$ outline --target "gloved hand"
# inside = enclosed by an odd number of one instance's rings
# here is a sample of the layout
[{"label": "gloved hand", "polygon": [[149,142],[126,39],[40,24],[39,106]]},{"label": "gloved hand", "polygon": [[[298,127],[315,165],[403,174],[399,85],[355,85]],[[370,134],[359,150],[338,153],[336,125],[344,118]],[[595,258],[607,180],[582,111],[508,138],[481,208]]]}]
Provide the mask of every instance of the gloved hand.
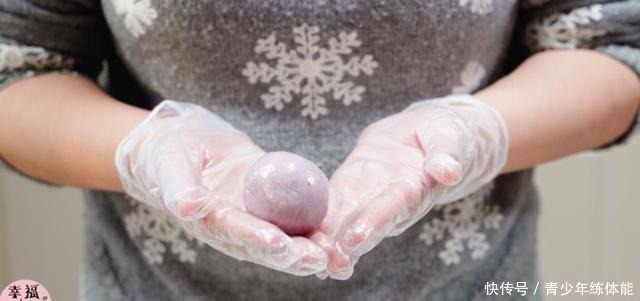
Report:
[{"label": "gloved hand", "polygon": [[327,271],[318,274],[320,278],[329,276],[335,279],[347,279],[352,275],[354,266],[361,256],[371,250],[386,237],[398,235],[422,218],[436,204],[458,200],[496,177],[506,163],[508,148],[508,134],[504,120],[493,108],[468,95],[461,95],[416,102],[400,113],[387,117],[368,126],[361,135],[355,148],[330,179],[329,212],[319,230],[334,239],[333,248],[328,248],[329,260]]},{"label": "gloved hand", "polygon": [[265,152],[253,143],[250,138],[211,112],[197,105],[166,100],[159,104],[142,123],[133,130],[119,145],[116,155],[116,164],[125,192],[135,199],[166,212],[182,225],[186,232],[195,238],[236,259],[254,262],[277,270],[296,275],[308,275],[326,269],[327,255],[318,245],[303,237],[290,237],[277,227],[244,211],[242,199],[245,172]]}]

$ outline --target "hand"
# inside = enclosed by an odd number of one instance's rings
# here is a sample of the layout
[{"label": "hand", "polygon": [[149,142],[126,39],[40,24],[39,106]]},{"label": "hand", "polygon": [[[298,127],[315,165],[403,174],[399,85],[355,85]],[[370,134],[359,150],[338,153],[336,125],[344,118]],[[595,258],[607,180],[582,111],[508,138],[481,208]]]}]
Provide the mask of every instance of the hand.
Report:
[{"label": "hand", "polygon": [[505,124],[499,113],[489,106],[468,95],[441,98],[415,103],[400,113],[385,118],[368,126],[361,135],[355,148],[330,179],[329,212],[319,230],[334,239],[332,248],[328,248],[329,262],[326,272],[320,273],[319,277],[326,277],[325,273],[335,279],[347,279],[352,275],[354,266],[361,256],[371,250],[386,237],[398,235],[417,222],[437,203],[444,203],[460,199],[494,178],[506,163],[508,148],[508,135]]},{"label": "hand", "polygon": [[211,112],[197,105],[166,100],[158,105],[145,120],[124,139],[117,149],[116,164],[125,192],[135,199],[165,211],[181,224],[191,236],[236,259],[249,261],[295,275],[308,275],[326,269],[327,255],[318,245],[303,237],[290,237],[274,225],[255,217],[244,211],[242,201],[244,177],[249,167],[265,153],[245,135]]}]

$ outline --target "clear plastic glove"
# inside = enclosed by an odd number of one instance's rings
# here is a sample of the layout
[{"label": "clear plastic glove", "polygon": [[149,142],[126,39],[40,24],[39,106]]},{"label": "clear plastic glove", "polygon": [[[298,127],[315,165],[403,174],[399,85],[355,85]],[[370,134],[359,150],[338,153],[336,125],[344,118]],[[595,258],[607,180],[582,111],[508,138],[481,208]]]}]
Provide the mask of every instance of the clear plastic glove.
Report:
[{"label": "clear plastic glove", "polygon": [[398,235],[421,219],[435,204],[449,202],[462,198],[496,177],[506,163],[508,148],[508,134],[504,121],[497,111],[469,95],[461,95],[416,102],[400,113],[385,118],[368,126],[361,135],[355,148],[330,179],[329,212],[319,230],[334,239],[333,247],[328,249],[329,261],[327,271],[319,274],[320,279],[329,276],[335,279],[347,279],[352,275],[354,266],[361,256],[371,250],[386,237]]},{"label": "clear plastic glove", "polygon": [[252,262],[294,275],[310,275],[326,269],[327,255],[320,246],[303,237],[290,237],[277,227],[244,211],[242,203],[244,176],[249,167],[262,156],[265,152],[253,143],[250,138],[211,112],[197,105],[166,100],[157,106],[144,121],[131,132],[119,145],[116,155],[116,164],[125,192],[135,199],[165,211],[181,224],[191,236],[234,258]]}]

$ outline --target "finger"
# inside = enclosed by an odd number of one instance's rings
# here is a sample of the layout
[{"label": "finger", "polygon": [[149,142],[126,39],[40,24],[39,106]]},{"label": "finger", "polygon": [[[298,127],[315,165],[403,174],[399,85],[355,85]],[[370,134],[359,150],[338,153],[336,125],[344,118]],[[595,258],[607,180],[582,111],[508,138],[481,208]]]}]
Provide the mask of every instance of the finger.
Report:
[{"label": "finger", "polygon": [[[374,153],[361,151],[371,146],[367,145],[358,149],[358,153],[350,156],[344,164],[331,176],[329,191],[329,207],[326,215],[331,219],[321,225],[323,231],[331,235],[335,235],[343,221],[351,218],[353,214],[357,212],[358,207],[371,200],[385,190],[389,184],[399,178],[411,178],[411,181],[421,181],[424,177],[421,164],[423,157],[416,148],[395,148],[398,152],[402,151],[406,158],[413,157],[412,161],[389,160],[391,155],[374,157],[373,155],[366,157],[366,153]],[[416,152],[407,152],[411,150]]]},{"label": "finger", "polygon": [[369,251],[391,232],[397,225],[409,219],[413,211],[418,208],[422,199],[423,183],[414,181],[392,182],[386,189],[369,202],[361,210],[354,218],[344,224],[338,239],[338,243],[343,252],[349,256],[359,256]]},{"label": "finger", "polygon": [[317,244],[325,253],[327,257],[327,265],[325,269],[317,273],[316,272],[316,277],[322,280],[326,279],[329,275],[327,270],[330,263],[331,265],[331,258],[334,251],[335,253],[335,240],[330,236],[324,232],[320,228],[309,235],[309,240]]},{"label": "finger", "polygon": [[[329,201],[330,205],[330,209],[327,216],[318,228],[318,230],[311,235],[310,239],[322,247],[328,257],[328,263],[326,269],[316,274],[317,278],[324,280],[330,276],[333,278],[335,273],[343,271],[348,268],[349,262],[349,258],[345,257],[337,248],[336,242],[334,238],[335,234],[339,229],[339,226],[349,215],[344,212],[350,212],[356,207],[355,203],[348,203],[344,197],[349,194],[343,194],[335,189],[331,189]],[[352,197],[351,201],[358,199],[357,197]],[[350,194],[353,196],[358,194]],[[347,184],[342,182],[342,185]]]},{"label": "finger", "polygon": [[[188,195],[183,200],[178,199],[177,212],[180,218],[196,219],[204,217],[213,206],[208,195],[214,192],[220,196],[242,195],[244,184],[244,175],[251,165],[265,153],[245,136],[232,133],[222,132],[220,133],[209,133],[200,135],[201,143],[205,142],[209,146],[201,147],[202,151],[181,158],[188,158],[187,164],[191,164],[194,172],[186,176],[181,176],[176,182],[176,186],[183,182],[183,188],[188,183],[197,183],[192,193],[193,197]],[[181,162],[180,158],[176,158],[175,162]],[[220,141],[225,141],[223,146]]]},{"label": "finger", "polygon": [[426,183],[424,192],[421,200],[412,215],[412,218],[408,219],[403,222],[398,223],[388,236],[391,237],[399,235],[412,226],[418,221],[424,217],[433,207],[437,203],[433,200],[439,199],[445,191],[446,187],[440,184],[434,179],[430,177],[426,177],[425,182]]},{"label": "finger", "polygon": [[325,270],[328,263],[328,257],[325,251],[320,246],[308,239],[303,237],[293,237],[294,249],[296,253],[296,257],[301,259],[296,261],[290,266],[285,269],[288,272],[295,275],[305,276],[315,274]]},{"label": "finger", "polygon": [[314,275],[319,279],[322,280],[324,280],[328,278],[328,274],[326,270],[324,270]]},{"label": "finger", "polygon": [[203,223],[205,232],[202,236],[220,240],[227,244],[242,246],[251,257],[260,259],[271,265],[283,268],[289,266],[300,258],[294,258],[295,254],[292,239],[277,227],[271,224],[233,206],[227,205],[222,202],[204,218]]},{"label": "finger", "polygon": [[329,263],[327,267],[327,273],[332,279],[341,280],[345,280],[349,278],[353,275],[354,270],[354,266],[357,261],[359,257],[354,255],[352,256],[348,255],[341,249],[340,245],[336,245],[336,246],[333,250],[329,255]]},{"label": "finger", "polygon": [[426,155],[424,166],[425,172],[439,182],[445,185],[450,186],[456,185],[461,181],[463,172],[461,164],[456,159],[445,153],[439,153],[433,154],[434,153]]},{"label": "finger", "polygon": [[463,168],[463,163],[467,161],[469,156],[469,147],[468,143],[472,140],[466,125],[462,119],[454,113],[448,112],[444,112],[439,116],[428,121],[426,125],[417,133],[419,142],[424,152],[425,159],[424,164],[424,171],[430,176],[442,184],[450,186],[458,184],[462,179],[464,173]]},{"label": "finger", "polygon": [[344,231],[339,237],[336,248],[330,255],[328,270],[332,279],[345,280],[351,277],[354,272],[354,267],[360,257],[370,251],[385,238],[397,232],[398,226],[413,223],[415,212],[424,206],[423,191],[422,183],[413,181],[394,182],[371,201],[353,220],[349,221]]},{"label": "finger", "polygon": [[[333,176],[330,182],[329,187],[328,208],[327,213],[325,218],[319,226],[317,230],[334,237],[344,220],[349,218],[359,205],[359,201],[369,199],[378,193],[372,188],[366,188],[370,184],[358,179],[363,177],[358,173],[348,172]],[[373,192],[367,192],[371,190]]]},{"label": "finger", "polygon": [[280,270],[298,274],[310,274],[318,272],[326,267],[327,261],[326,253],[316,244],[305,238],[291,238],[276,226],[263,220],[259,219],[248,213],[233,206],[221,205],[213,209],[201,222],[202,227],[199,236],[205,239],[218,240],[225,244],[239,246],[243,249],[250,261]]},{"label": "finger", "polygon": [[183,145],[189,145],[189,142],[184,141],[169,144],[165,144],[165,146],[162,150],[158,150],[158,155],[153,157],[157,161],[150,165],[157,181],[157,187],[164,203],[162,205],[181,221],[186,221],[199,219],[203,217],[208,213],[212,206],[208,193],[201,183],[201,169],[199,165],[203,158],[202,152],[198,150],[190,150]]},{"label": "finger", "polygon": [[334,241],[330,236],[323,232],[319,231],[315,231],[309,235],[308,239],[316,244],[326,252],[328,253],[329,252],[333,249],[333,245]]},{"label": "finger", "polygon": [[265,261],[254,257],[248,251],[246,247],[232,244],[210,241],[207,244],[217,250],[229,256],[242,261],[247,261],[267,267],[276,270],[290,274],[300,276],[305,276],[314,274],[326,270],[327,258],[326,254],[315,244],[303,237],[294,237],[292,242],[300,260],[296,261],[290,266],[285,267],[274,265],[270,262]]},{"label": "finger", "polygon": [[[203,169],[202,176],[203,186],[220,198],[225,200],[229,203],[233,203],[237,207],[243,207],[242,197],[237,196],[243,196],[245,175],[251,167],[260,157],[264,155],[264,152],[258,149],[244,149],[237,151],[234,155],[215,165],[211,164]],[[204,160],[209,164],[210,160],[208,158]]]}]

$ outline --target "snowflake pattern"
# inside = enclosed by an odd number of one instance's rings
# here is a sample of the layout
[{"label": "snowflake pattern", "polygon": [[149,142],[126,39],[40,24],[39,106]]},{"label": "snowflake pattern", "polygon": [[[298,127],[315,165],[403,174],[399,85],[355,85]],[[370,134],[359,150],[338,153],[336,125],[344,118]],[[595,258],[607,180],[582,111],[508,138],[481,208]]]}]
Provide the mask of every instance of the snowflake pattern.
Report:
[{"label": "snowflake pattern", "polygon": [[40,47],[34,47],[11,44],[0,43],[0,85],[4,85],[17,79],[31,77],[43,71],[54,71],[71,74],[75,74],[75,72],[69,69],[75,64],[73,60],[56,53],[50,52]]},{"label": "snowflake pattern", "polygon": [[451,89],[451,94],[467,94],[472,92],[480,86],[486,74],[485,68],[479,63],[475,61],[471,61],[466,64],[464,68],[460,74],[460,85],[456,86]]},{"label": "snowflake pattern", "polygon": [[489,183],[466,197],[458,201],[435,206],[433,210],[437,211],[439,215],[423,225],[419,239],[427,245],[431,245],[435,242],[444,240],[444,249],[438,253],[438,257],[446,266],[459,264],[461,260],[461,254],[467,249],[470,253],[470,259],[475,260],[483,259],[490,248],[486,234],[481,231],[483,228],[487,230],[499,228],[504,217],[500,211],[499,206],[486,203],[485,200],[493,190],[494,184]]},{"label": "snowflake pattern", "polygon": [[459,0],[459,6],[463,7],[469,4],[471,12],[476,14],[483,15],[490,13],[493,9],[493,0]]},{"label": "snowflake pattern", "polygon": [[0,44],[0,72],[14,71],[20,69],[28,69],[40,70],[60,68],[71,67],[73,64],[73,60],[63,57],[62,55],[50,52],[40,47],[34,47],[6,44]]},{"label": "snowflake pattern", "polygon": [[601,11],[602,7],[599,3],[587,7],[579,8],[572,10],[566,14],[556,13],[536,20],[527,25],[525,32],[525,41],[528,47],[533,51],[539,51],[547,49],[573,49],[593,40],[595,38],[606,34],[606,30],[594,28],[586,26],[594,22],[601,20],[603,16]]},{"label": "snowflake pattern", "polygon": [[261,83],[268,84],[274,81],[278,83],[270,87],[267,93],[262,94],[261,98],[266,108],[281,111],[287,103],[291,103],[294,94],[301,95],[302,116],[316,119],[321,115],[328,114],[325,97],[332,92],[333,99],[342,101],[345,106],[362,101],[362,97],[366,90],[364,86],[358,85],[350,81],[345,81],[345,76],[357,77],[361,74],[372,75],[378,64],[371,55],[360,56],[352,56],[347,60],[343,56],[349,55],[363,43],[358,39],[357,32],[346,33],[341,31],[338,38],[329,38],[327,49],[320,46],[319,27],[305,24],[293,28],[293,40],[296,45],[295,49],[288,49],[284,43],[277,41],[275,33],[263,39],[259,39],[256,44],[255,52],[264,56],[270,60],[276,60],[275,64],[248,62],[242,72],[251,84]]},{"label": "snowflake pattern", "polygon": [[113,0],[113,2],[116,14],[121,15],[125,14],[124,21],[125,27],[129,30],[134,37],[139,37],[146,32],[146,28],[152,25],[155,18],[157,18],[157,12],[152,6],[149,0]]},{"label": "snowflake pattern", "polygon": [[172,220],[165,214],[159,210],[148,206],[134,200],[127,196],[127,198],[135,209],[124,217],[125,227],[131,238],[141,237],[142,241],[142,254],[150,264],[162,264],[164,260],[164,255],[167,251],[167,247],[181,262],[185,262],[195,263],[197,254],[195,250],[191,248],[188,242],[194,242],[201,247],[203,243],[189,236],[184,232],[179,224]]}]

